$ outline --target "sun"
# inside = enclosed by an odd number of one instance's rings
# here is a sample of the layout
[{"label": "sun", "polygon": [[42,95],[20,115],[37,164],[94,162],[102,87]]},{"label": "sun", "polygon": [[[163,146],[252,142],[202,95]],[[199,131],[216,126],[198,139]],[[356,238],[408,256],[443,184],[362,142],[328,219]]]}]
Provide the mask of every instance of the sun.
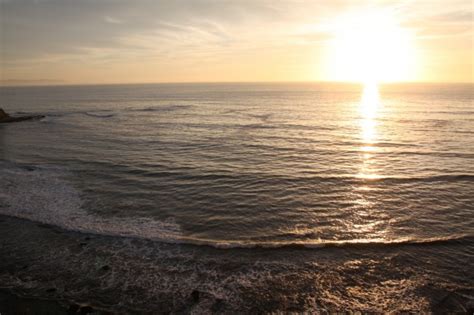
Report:
[{"label": "sun", "polygon": [[408,29],[401,27],[392,11],[370,9],[348,14],[336,19],[331,27],[332,39],[329,43],[327,54],[327,75],[329,80],[336,81],[353,81],[365,83],[403,81],[411,81],[415,79],[417,61],[414,40],[414,34]]}]

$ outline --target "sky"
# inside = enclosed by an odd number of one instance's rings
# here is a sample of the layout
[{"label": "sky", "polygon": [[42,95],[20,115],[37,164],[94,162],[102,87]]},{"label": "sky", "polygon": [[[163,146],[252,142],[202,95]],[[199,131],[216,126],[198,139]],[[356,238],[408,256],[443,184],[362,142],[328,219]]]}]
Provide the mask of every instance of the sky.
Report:
[{"label": "sky", "polygon": [[284,81],[362,81],[372,79],[380,81],[461,82],[473,82],[474,33],[473,10],[474,2],[469,0],[368,1],[360,0],[304,1],[228,0],[0,0],[0,84],[83,84],[108,83]]}]

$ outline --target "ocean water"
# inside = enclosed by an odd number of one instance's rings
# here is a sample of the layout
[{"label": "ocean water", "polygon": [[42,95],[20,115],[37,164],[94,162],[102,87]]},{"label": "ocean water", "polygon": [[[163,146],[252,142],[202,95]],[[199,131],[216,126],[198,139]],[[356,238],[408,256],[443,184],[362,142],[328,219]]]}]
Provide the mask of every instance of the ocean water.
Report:
[{"label": "ocean water", "polygon": [[241,84],[170,84],[34,87],[5,87],[0,89],[1,107],[11,114],[41,114],[47,117],[36,121],[0,125],[0,253],[2,257],[0,286],[34,296],[77,301],[119,311],[206,312],[229,313],[343,310],[380,311],[468,311],[474,304],[474,85],[409,84],[370,86],[339,84]]}]

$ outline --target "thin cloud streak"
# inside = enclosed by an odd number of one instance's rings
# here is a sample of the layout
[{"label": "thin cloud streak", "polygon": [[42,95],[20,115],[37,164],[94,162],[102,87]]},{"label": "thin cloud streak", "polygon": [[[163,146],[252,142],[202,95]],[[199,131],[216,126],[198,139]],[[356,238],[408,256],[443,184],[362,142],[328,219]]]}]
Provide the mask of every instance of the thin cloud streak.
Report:
[{"label": "thin cloud streak", "polygon": [[[115,80],[116,74],[126,72],[139,61],[148,62],[150,71],[137,71],[133,80],[139,81],[143,80],[160,81],[227,80],[226,74],[235,68],[224,62],[240,64],[245,68],[257,67],[255,71],[237,76],[243,80],[286,79],[281,77],[274,77],[270,70],[259,66],[267,60],[276,60],[294,66],[291,75],[297,73],[300,77],[291,77],[286,80],[324,80],[323,74],[317,71],[322,61],[320,57],[332,35],[330,24],[343,14],[365,7],[377,7],[396,12],[403,26],[413,30],[421,41],[448,37],[455,41],[472,41],[473,30],[471,1],[457,1],[447,6],[445,1],[430,1],[430,11],[425,2],[403,1],[336,1],[332,2],[280,1],[224,1],[202,0],[191,1],[113,0],[82,1],[62,0],[1,0],[1,66],[4,79],[32,79],[45,76],[75,82],[107,80],[106,72]],[[201,63],[200,78],[185,75],[183,70],[177,68],[191,65],[194,70]],[[207,76],[207,68],[214,68],[217,64],[221,67],[211,76]],[[168,76],[162,69],[182,74]],[[303,75],[301,68],[316,68]],[[90,69],[77,71],[79,65]],[[81,76],[80,72],[87,72],[87,77]],[[100,72],[92,70],[100,65]],[[286,65],[276,65],[277,69]],[[443,47],[434,49],[442,51]]]}]

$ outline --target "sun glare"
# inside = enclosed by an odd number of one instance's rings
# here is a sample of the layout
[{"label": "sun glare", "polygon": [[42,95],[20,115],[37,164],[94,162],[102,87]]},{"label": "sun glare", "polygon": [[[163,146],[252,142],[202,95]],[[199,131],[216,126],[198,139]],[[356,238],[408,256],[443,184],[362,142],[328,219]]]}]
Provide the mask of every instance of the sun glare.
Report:
[{"label": "sun glare", "polygon": [[412,34],[409,30],[402,28],[391,11],[371,10],[366,11],[346,15],[336,20],[331,28],[333,32],[333,37],[328,48],[328,75],[331,80],[338,81],[354,81],[366,83],[403,81],[409,81],[414,79],[416,70],[415,51]]},{"label": "sun glare", "polygon": [[364,88],[360,105],[360,137],[362,146],[359,148],[362,155],[362,163],[358,177],[366,179],[375,179],[379,177],[374,167],[373,155],[378,151],[376,144],[377,140],[377,117],[380,104],[379,94],[377,85],[374,83],[366,83]]}]

